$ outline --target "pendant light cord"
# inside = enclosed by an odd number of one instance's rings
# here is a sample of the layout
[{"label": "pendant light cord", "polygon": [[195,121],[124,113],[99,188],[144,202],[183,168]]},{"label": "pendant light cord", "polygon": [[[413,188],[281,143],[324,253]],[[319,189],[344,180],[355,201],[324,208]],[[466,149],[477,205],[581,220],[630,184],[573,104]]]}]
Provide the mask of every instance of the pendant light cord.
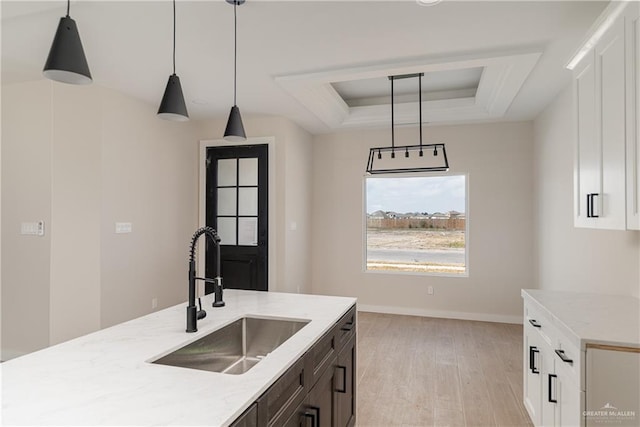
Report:
[{"label": "pendant light cord", "polygon": [[176,5],[175,0],[173,0],[173,73],[175,76],[176,66],[176,58],[175,60],[176,54]]},{"label": "pendant light cord", "polygon": [[234,3],[234,106],[237,105],[236,95],[237,79],[237,0],[235,0]]},{"label": "pendant light cord", "polygon": [[69,17],[70,9],[70,0],[68,0],[67,3],[67,10],[66,17]]}]

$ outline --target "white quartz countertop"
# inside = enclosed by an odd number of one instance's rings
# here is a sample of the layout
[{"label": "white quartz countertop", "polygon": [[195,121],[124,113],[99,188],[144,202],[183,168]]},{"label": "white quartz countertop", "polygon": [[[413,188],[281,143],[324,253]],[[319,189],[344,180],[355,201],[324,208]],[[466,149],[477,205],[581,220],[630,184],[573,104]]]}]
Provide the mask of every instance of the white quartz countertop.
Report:
[{"label": "white quartz countertop", "polygon": [[[198,333],[186,333],[186,304],[182,304],[2,363],[0,369],[2,411],[0,418],[3,425],[125,425],[129,426],[166,425],[197,425],[222,426],[230,424],[325,333],[357,301],[353,298],[231,290],[225,290],[226,307],[211,308],[212,296],[203,297],[203,307],[207,312],[207,318],[198,321]],[[148,363],[245,315],[293,318],[311,320],[306,326],[243,375],[233,375]]]},{"label": "white quartz countertop", "polygon": [[525,301],[535,305],[539,310],[543,310],[552,318],[555,325],[561,329],[565,334],[573,338],[575,345],[584,350],[588,344],[596,344],[625,347],[640,348],[640,300],[634,297],[589,293],[569,292],[523,289],[522,296]]}]

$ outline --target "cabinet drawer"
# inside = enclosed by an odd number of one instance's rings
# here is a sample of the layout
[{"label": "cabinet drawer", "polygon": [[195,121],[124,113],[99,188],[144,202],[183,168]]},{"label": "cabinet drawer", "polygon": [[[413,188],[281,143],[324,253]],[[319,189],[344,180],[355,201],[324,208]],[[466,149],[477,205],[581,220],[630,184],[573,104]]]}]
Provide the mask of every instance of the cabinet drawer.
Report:
[{"label": "cabinet drawer", "polygon": [[337,348],[338,351],[343,348],[344,345],[348,343],[351,338],[355,333],[356,326],[356,309],[354,305],[337,323],[335,329],[335,333]]},{"label": "cabinet drawer", "polygon": [[525,304],[525,326],[526,330],[537,332],[546,343],[553,346],[557,336],[557,332],[550,317],[546,314],[532,306]]},{"label": "cabinet drawer", "polygon": [[230,427],[257,427],[257,403],[253,403],[241,416],[232,423]]},{"label": "cabinet drawer", "polygon": [[562,334],[558,334],[553,349],[555,354],[556,364],[581,390],[585,390],[584,375],[582,368],[583,355],[580,350],[566,339]]},{"label": "cabinet drawer", "polygon": [[336,354],[336,348],[335,327],[333,327],[309,350],[305,357],[305,359],[307,370],[307,382],[310,388],[315,384],[322,374],[330,365]]},{"label": "cabinet drawer", "polygon": [[305,373],[304,364],[304,359],[300,359],[261,396],[258,400],[258,418],[261,420],[266,420],[267,425],[272,426],[282,425],[284,421],[290,418],[291,414],[295,411],[297,407],[304,399],[308,390],[306,390],[304,377]]}]

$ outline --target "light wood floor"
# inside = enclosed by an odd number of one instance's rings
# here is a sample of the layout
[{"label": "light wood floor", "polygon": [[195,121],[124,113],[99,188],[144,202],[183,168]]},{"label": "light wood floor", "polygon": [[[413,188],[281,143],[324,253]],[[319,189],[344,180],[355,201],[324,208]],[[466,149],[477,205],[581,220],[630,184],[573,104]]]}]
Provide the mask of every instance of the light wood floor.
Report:
[{"label": "light wood floor", "polygon": [[360,312],[358,316],[357,425],[361,427],[424,426],[532,426],[522,402],[522,326],[494,323],[368,313]]}]

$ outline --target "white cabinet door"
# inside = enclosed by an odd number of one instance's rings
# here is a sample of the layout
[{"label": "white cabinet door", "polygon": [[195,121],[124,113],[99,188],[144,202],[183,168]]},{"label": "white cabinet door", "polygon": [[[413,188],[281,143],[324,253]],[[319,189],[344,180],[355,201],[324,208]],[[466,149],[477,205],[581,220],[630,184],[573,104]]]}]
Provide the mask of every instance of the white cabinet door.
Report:
[{"label": "white cabinet door", "polygon": [[571,378],[570,374],[562,369],[559,362],[556,366],[556,371],[555,396],[558,403],[556,405],[556,425],[566,427],[570,427],[574,426],[579,427],[584,426],[584,418],[583,413],[584,403],[584,394],[576,383]]},{"label": "white cabinet door", "polygon": [[601,125],[597,135],[600,139],[602,178],[598,196],[594,196],[591,201],[598,216],[599,228],[626,230],[626,187],[625,162],[626,140],[625,55],[625,42],[624,19],[619,19],[605,34],[596,47],[596,126]]},{"label": "white cabinet door", "polygon": [[558,425],[557,402],[557,375],[555,374],[554,357],[553,352],[546,346],[542,348],[541,354],[543,381],[542,387],[541,424],[539,424],[545,427],[550,427]]},{"label": "white cabinet door", "polygon": [[576,131],[577,143],[574,182],[575,206],[574,204],[575,217],[574,226],[579,227],[597,227],[597,218],[591,218],[590,206],[591,194],[600,191],[601,179],[600,157],[595,127],[596,115],[595,99],[596,89],[595,52],[591,51],[584,58],[575,69],[574,90],[574,101],[576,108],[576,116],[577,126]]},{"label": "white cabinet door", "polygon": [[531,331],[529,326],[525,324],[524,347],[524,353],[523,357],[524,367],[524,376],[523,380],[524,396],[524,404],[534,425],[538,426],[542,424],[541,413],[543,376],[542,371],[541,341],[536,331]]},{"label": "white cabinet door", "polygon": [[626,140],[625,49],[625,19],[619,19],[603,36],[593,51],[586,55],[575,70],[574,93],[575,98],[577,127],[577,142],[575,176],[575,226],[579,227],[626,230],[626,176],[625,172]]},{"label": "white cabinet door", "polygon": [[640,3],[630,3],[627,12],[625,26],[626,33],[627,75],[627,116],[627,229],[640,230],[640,111]]}]

